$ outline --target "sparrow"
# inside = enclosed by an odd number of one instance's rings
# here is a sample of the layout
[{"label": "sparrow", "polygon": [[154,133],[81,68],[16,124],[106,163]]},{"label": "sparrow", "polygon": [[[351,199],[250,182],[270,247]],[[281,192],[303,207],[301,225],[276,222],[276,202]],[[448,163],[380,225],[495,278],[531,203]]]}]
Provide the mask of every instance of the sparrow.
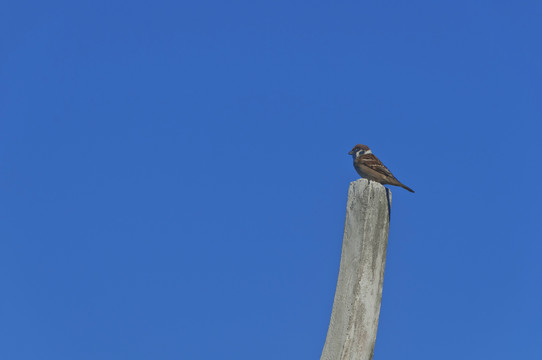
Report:
[{"label": "sparrow", "polygon": [[367,145],[357,144],[348,154],[353,156],[354,168],[361,177],[383,184],[387,184],[401,187],[413,193],[415,192],[410,188],[403,184],[397,179],[394,176],[371,151]]}]

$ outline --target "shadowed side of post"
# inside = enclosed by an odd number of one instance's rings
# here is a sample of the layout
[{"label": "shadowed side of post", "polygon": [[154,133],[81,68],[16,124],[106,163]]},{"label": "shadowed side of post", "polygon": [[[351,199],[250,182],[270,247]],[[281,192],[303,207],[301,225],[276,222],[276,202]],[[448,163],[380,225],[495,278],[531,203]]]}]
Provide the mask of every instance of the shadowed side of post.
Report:
[{"label": "shadowed side of post", "polygon": [[391,192],[379,183],[360,179],[350,184],[348,195],[346,216],[339,274],[330,322],[326,340],[322,354],[321,360],[370,360],[373,356],[381,302],[383,281],[389,228],[389,218],[391,203]]}]

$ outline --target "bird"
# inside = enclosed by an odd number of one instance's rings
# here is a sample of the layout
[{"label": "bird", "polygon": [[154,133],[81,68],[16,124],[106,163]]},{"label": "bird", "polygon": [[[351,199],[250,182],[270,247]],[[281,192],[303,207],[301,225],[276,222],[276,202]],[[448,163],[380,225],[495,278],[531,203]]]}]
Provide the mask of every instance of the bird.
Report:
[{"label": "bird", "polygon": [[347,154],[352,156],[354,167],[358,174],[363,178],[383,184],[387,184],[401,187],[413,193],[415,191],[403,184],[392,174],[372,152],[367,145],[358,144]]}]

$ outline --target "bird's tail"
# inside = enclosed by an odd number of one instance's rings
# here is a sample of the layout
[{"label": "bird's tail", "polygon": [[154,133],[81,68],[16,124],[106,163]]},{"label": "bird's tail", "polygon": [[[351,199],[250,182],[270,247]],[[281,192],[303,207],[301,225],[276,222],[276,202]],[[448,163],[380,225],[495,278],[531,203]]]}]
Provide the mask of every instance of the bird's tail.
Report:
[{"label": "bird's tail", "polygon": [[414,193],[414,190],[413,190],[407,186],[401,183],[398,179],[394,178],[391,180],[393,181],[387,182],[391,185],[398,186],[403,188],[410,192]]},{"label": "bird's tail", "polygon": [[416,192],[407,186],[401,183],[399,183],[399,186],[405,189],[410,192],[415,193],[413,192]]}]

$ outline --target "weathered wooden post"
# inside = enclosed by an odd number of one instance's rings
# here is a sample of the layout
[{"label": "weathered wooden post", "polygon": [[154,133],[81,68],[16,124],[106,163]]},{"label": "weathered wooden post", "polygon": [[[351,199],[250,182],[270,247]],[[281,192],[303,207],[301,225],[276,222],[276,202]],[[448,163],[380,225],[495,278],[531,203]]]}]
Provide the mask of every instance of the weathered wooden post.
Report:
[{"label": "weathered wooden post", "polygon": [[330,322],[321,360],[370,360],[373,356],[380,310],[390,217],[391,197],[391,191],[378,183],[362,179],[351,183],[349,189],[341,258],[339,274]]}]

